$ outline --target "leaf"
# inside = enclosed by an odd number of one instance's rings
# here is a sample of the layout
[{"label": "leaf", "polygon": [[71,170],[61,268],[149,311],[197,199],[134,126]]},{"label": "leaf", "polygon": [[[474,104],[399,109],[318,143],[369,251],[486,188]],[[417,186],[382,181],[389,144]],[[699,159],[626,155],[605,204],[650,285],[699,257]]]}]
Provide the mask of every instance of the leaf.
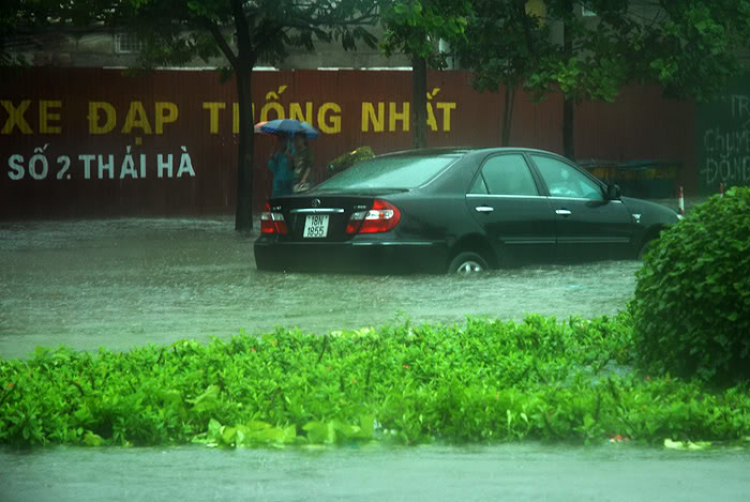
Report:
[{"label": "leaf", "polygon": [[234,443],[237,433],[237,429],[233,427],[225,427],[227,426],[221,428],[221,440],[224,445],[231,445]]},{"label": "leaf", "polygon": [[341,432],[344,437],[348,439],[353,439],[361,437],[361,427],[354,425],[347,425],[343,424],[335,423],[335,429]]},{"label": "leaf", "polygon": [[167,404],[182,404],[182,397],[179,391],[175,390],[168,390],[164,395],[164,402]]},{"label": "leaf", "polygon": [[257,421],[250,421],[245,424],[245,427],[250,431],[254,431],[266,429],[271,428],[271,424],[265,422]]},{"label": "leaf", "polygon": [[208,437],[214,440],[218,440],[221,436],[221,432],[222,426],[218,421],[212,418],[209,422],[208,427]]},{"label": "leaf", "polygon": [[688,450],[693,451],[697,451],[704,450],[710,447],[711,447],[712,443],[708,441],[702,441],[692,442],[688,441]]},{"label": "leaf", "polygon": [[280,442],[284,442],[285,434],[285,430],[277,427],[272,427],[270,428],[258,429],[248,434],[248,439],[254,441],[263,443]]},{"label": "leaf", "polygon": [[335,442],[336,436],[333,422],[324,423],[320,422],[311,422],[302,427],[307,433],[308,440],[313,443],[326,444],[330,444]]},{"label": "leaf", "polygon": [[664,440],[664,444],[665,448],[681,451],[698,451],[703,450],[710,447],[712,443],[707,441],[700,441],[696,442],[688,441],[674,441],[668,438]]},{"label": "leaf", "polygon": [[84,445],[93,447],[97,447],[102,445],[103,441],[102,437],[90,431],[87,431],[84,436],[83,441]]},{"label": "leaf", "polygon": [[374,433],[375,417],[372,415],[364,414],[360,416],[359,420],[360,422],[360,427],[362,438],[370,438],[374,437]]},{"label": "leaf", "polygon": [[297,437],[296,426],[292,425],[285,428],[284,429],[283,441],[286,443],[290,443],[294,442]]},{"label": "leaf", "polygon": [[214,408],[218,400],[220,393],[220,388],[216,385],[209,385],[204,393],[193,400],[186,400],[194,405],[193,409],[198,412],[206,411]]}]

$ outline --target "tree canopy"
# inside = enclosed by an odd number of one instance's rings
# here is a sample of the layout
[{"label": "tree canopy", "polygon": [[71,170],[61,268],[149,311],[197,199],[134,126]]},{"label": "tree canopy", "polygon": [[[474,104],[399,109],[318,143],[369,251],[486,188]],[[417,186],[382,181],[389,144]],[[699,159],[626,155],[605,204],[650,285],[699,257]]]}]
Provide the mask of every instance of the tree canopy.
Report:
[{"label": "tree canopy", "polygon": [[[586,100],[614,101],[621,87],[634,82],[660,84],[668,96],[706,100],[719,93],[729,78],[741,71],[740,53],[747,49],[750,38],[750,0],[694,0],[679,2],[670,0],[591,0],[584,3],[571,0],[472,0],[473,14],[468,18],[465,41],[455,46],[462,65],[474,72],[473,84],[480,91],[497,91],[501,85],[511,89],[521,85],[539,99],[552,92],[562,92],[566,99],[564,133],[566,154],[573,157],[572,134],[572,111],[574,102]],[[506,109],[513,103],[506,96]]]},{"label": "tree canopy", "polygon": [[27,42],[28,37],[41,34],[94,32],[105,29],[104,21],[108,14],[110,3],[105,0],[70,0],[66,1],[46,0],[3,0],[0,4],[0,66],[23,66],[27,63],[20,54],[21,50]]},{"label": "tree canopy", "polygon": [[[386,30],[380,46],[386,55],[402,51],[413,58],[412,124],[416,146],[426,146],[426,65],[441,68],[446,62],[437,45],[442,38],[452,44],[463,66],[473,71],[475,87],[482,90],[514,89],[521,85],[539,99],[552,92],[562,92],[565,97],[563,132],[565,153],[573,157],[573,113],[575,101],[589,100],[613,101],[624,84],[652,82],[662,85],[666,95],[707,101],[718,94],[729,79],[744,69],[740,55],[747,50],[750,39],[750,0],[490,0],[65,0],[4,0],[0,5],[0,65],[20,64],[13,45],[20,35],[44,32],[126,28],[138,34],[145,45],[138,62],[144,69],[160,65],[181,65],[198,56],[206,60],[221,54],[227,62],[226,73],[235,75],[240,111],[238,177],[237,229],[252,229],[252,164],[253,144],[251,104],[252,68],[260,62],[277,64],[286,59],[290,46],[313,50],[317,41],[339,41],[345,50],[355,49],[359,40],[374,48],[378,41],[369,30],[379,21]],[[511,121],[507,113],[513,95],[506,95],[506,127]]]},{"label": "tree canopy", "polygon": [[295,46],[313,50],[316,41],[340,41],[346,50],[355,49],[358,39],[374,48],[376,40],[368,30],[376,21],[376,4],[368,0],[190,0],[122,0],[111,14],[111,22],[128,27],[140,35],[146,45],[140,55],[140,63],[145,67],[167,64],[182,64],[197,55],[206,60],[221,53],[230,65],[223,70],[234,74],[237,87],[239,110],[239,137],[236,230],[252,230],[253,149],[254,145],[252,114],[252,70],[259,61],[276,64],[286,59],[288,47]]},{"label": "tree canopy", "polygon": [[427,146],[426,120],[427,67],[444,68],[446,55],[439,50],[439,40],[453,44],[463,39],[468,15],[471,11],[471,2],[467,0],[380,0],[380,20],[385,29],[385,34],[380,46],[387,57],[396,52],[408,54],[412,60],[412,101],[411,106],[413,147],[422,148]]}]

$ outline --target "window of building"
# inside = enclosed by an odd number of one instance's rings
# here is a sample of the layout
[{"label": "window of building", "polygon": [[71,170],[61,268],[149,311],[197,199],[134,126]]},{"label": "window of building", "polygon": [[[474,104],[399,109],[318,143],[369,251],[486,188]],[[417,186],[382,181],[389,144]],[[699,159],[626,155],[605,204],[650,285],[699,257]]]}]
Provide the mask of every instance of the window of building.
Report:
[{"label": "window of building", "polygon": [[115,52],[123,54],[135,53],[140,52],[143,46],[143,42],[135,34],[129,33],[117,33],[115,36]]}]

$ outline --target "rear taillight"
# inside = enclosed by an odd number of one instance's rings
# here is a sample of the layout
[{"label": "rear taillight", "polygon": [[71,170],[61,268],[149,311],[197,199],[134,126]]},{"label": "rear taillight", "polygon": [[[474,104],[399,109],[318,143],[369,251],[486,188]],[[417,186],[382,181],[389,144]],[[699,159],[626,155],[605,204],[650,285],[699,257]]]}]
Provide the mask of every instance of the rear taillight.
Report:
[{"label": "rear taillight", "polygon": [[288,234],[288,229],[282,213],[275,212],[271,212],[271,208],[269,203],[267,203],[264,211],[261,215],[261,232],[267,234],[279,234],[283,235]]},{"label": "rear taillight", "polygon": [[398,208],[388,202],[382,200],[376,199],[373,204],[372,209],[353,213],[350,218],[346,230],[347,234],[357,234],[386,232],[392,229],[398,224],[401,214]]}]

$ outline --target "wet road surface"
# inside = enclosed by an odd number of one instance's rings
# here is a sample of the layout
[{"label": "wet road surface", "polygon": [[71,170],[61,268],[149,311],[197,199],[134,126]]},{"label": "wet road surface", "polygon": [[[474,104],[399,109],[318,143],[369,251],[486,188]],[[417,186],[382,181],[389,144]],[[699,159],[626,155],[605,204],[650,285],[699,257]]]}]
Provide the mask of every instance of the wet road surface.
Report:
[{"label": "wet road surface", "polygon": [[255,269],[252,240],[234,231],[232,217],[190,219],[130,219],[18,223],[0,223],[0,356],[7,358],[25,357],[37,346],[57,347],[61,343],[84,351],[104,346],[117,351],[149,343],[169,343],[185,338],[204,340],[209,336],[228,337],[244,331],[248,333],[265,332],[277,326],[295,327],[309,333],[383,325],[406,319],[416,322],[462,322],[466,315],[519,319],[527,312],[563,318],[573,315],[588,317],[614,313],[625,307],[635,286],[634,272],[640,267],[638,261],[610,262],[565,266],[549,265],[491,272],[478,277],[434,276],[378,276],[264,273]]},{"label": "wet road surface", "polygon": [[24,454],[0,450],[0,497],[4,502],[161,501],[206,501],[237,500],[270,502],[315,501],[368,501],[409,502],[528,500],[573,501],[681,501],[747,501],[750,490],[750,451],[677,452],[620,444],[591,447],[554,446],[527,443],[473,448],[433,446],[407,448],[381,447],[346,448],[315,452],[296,450],[210,450],[200,446],[161,448],[56,448]]},{"label": "wet road surface", "polygon": [[[572,266],[544,266],[494,272],[471,278],[443,276],[387,277],[258,273],[253,264],[252,239],[234,233],[231,217],[191,219],[133,219],[0,224],[0,357],[25,357],[37,346],[66,345],[89,351],[103,345],[116,350],[149,343],[169,343],[181,338],[229,337],[243,329],[249,333],[271,330],[276,326],[295,326],[312,333],[385,324],[409,318],[414,322],[461,322],[466,314],[520,319],[525,311],[560,317],[614,314],[631,297],[639,262],[611,262]],[[0,447],[0,501],[260,500],[265,501],[438,501],[511,500],[632,501],[637,500],[748,501],[750,454],[747,449],[700,452],[674,452],[623,444],[587,448],[526,444],[465,448],[438,446],[403,448],[373,446],[312,452],[297,449],[224,451],[195,446],[160,448],[97,448],[58,447],[21,452]]]}]

